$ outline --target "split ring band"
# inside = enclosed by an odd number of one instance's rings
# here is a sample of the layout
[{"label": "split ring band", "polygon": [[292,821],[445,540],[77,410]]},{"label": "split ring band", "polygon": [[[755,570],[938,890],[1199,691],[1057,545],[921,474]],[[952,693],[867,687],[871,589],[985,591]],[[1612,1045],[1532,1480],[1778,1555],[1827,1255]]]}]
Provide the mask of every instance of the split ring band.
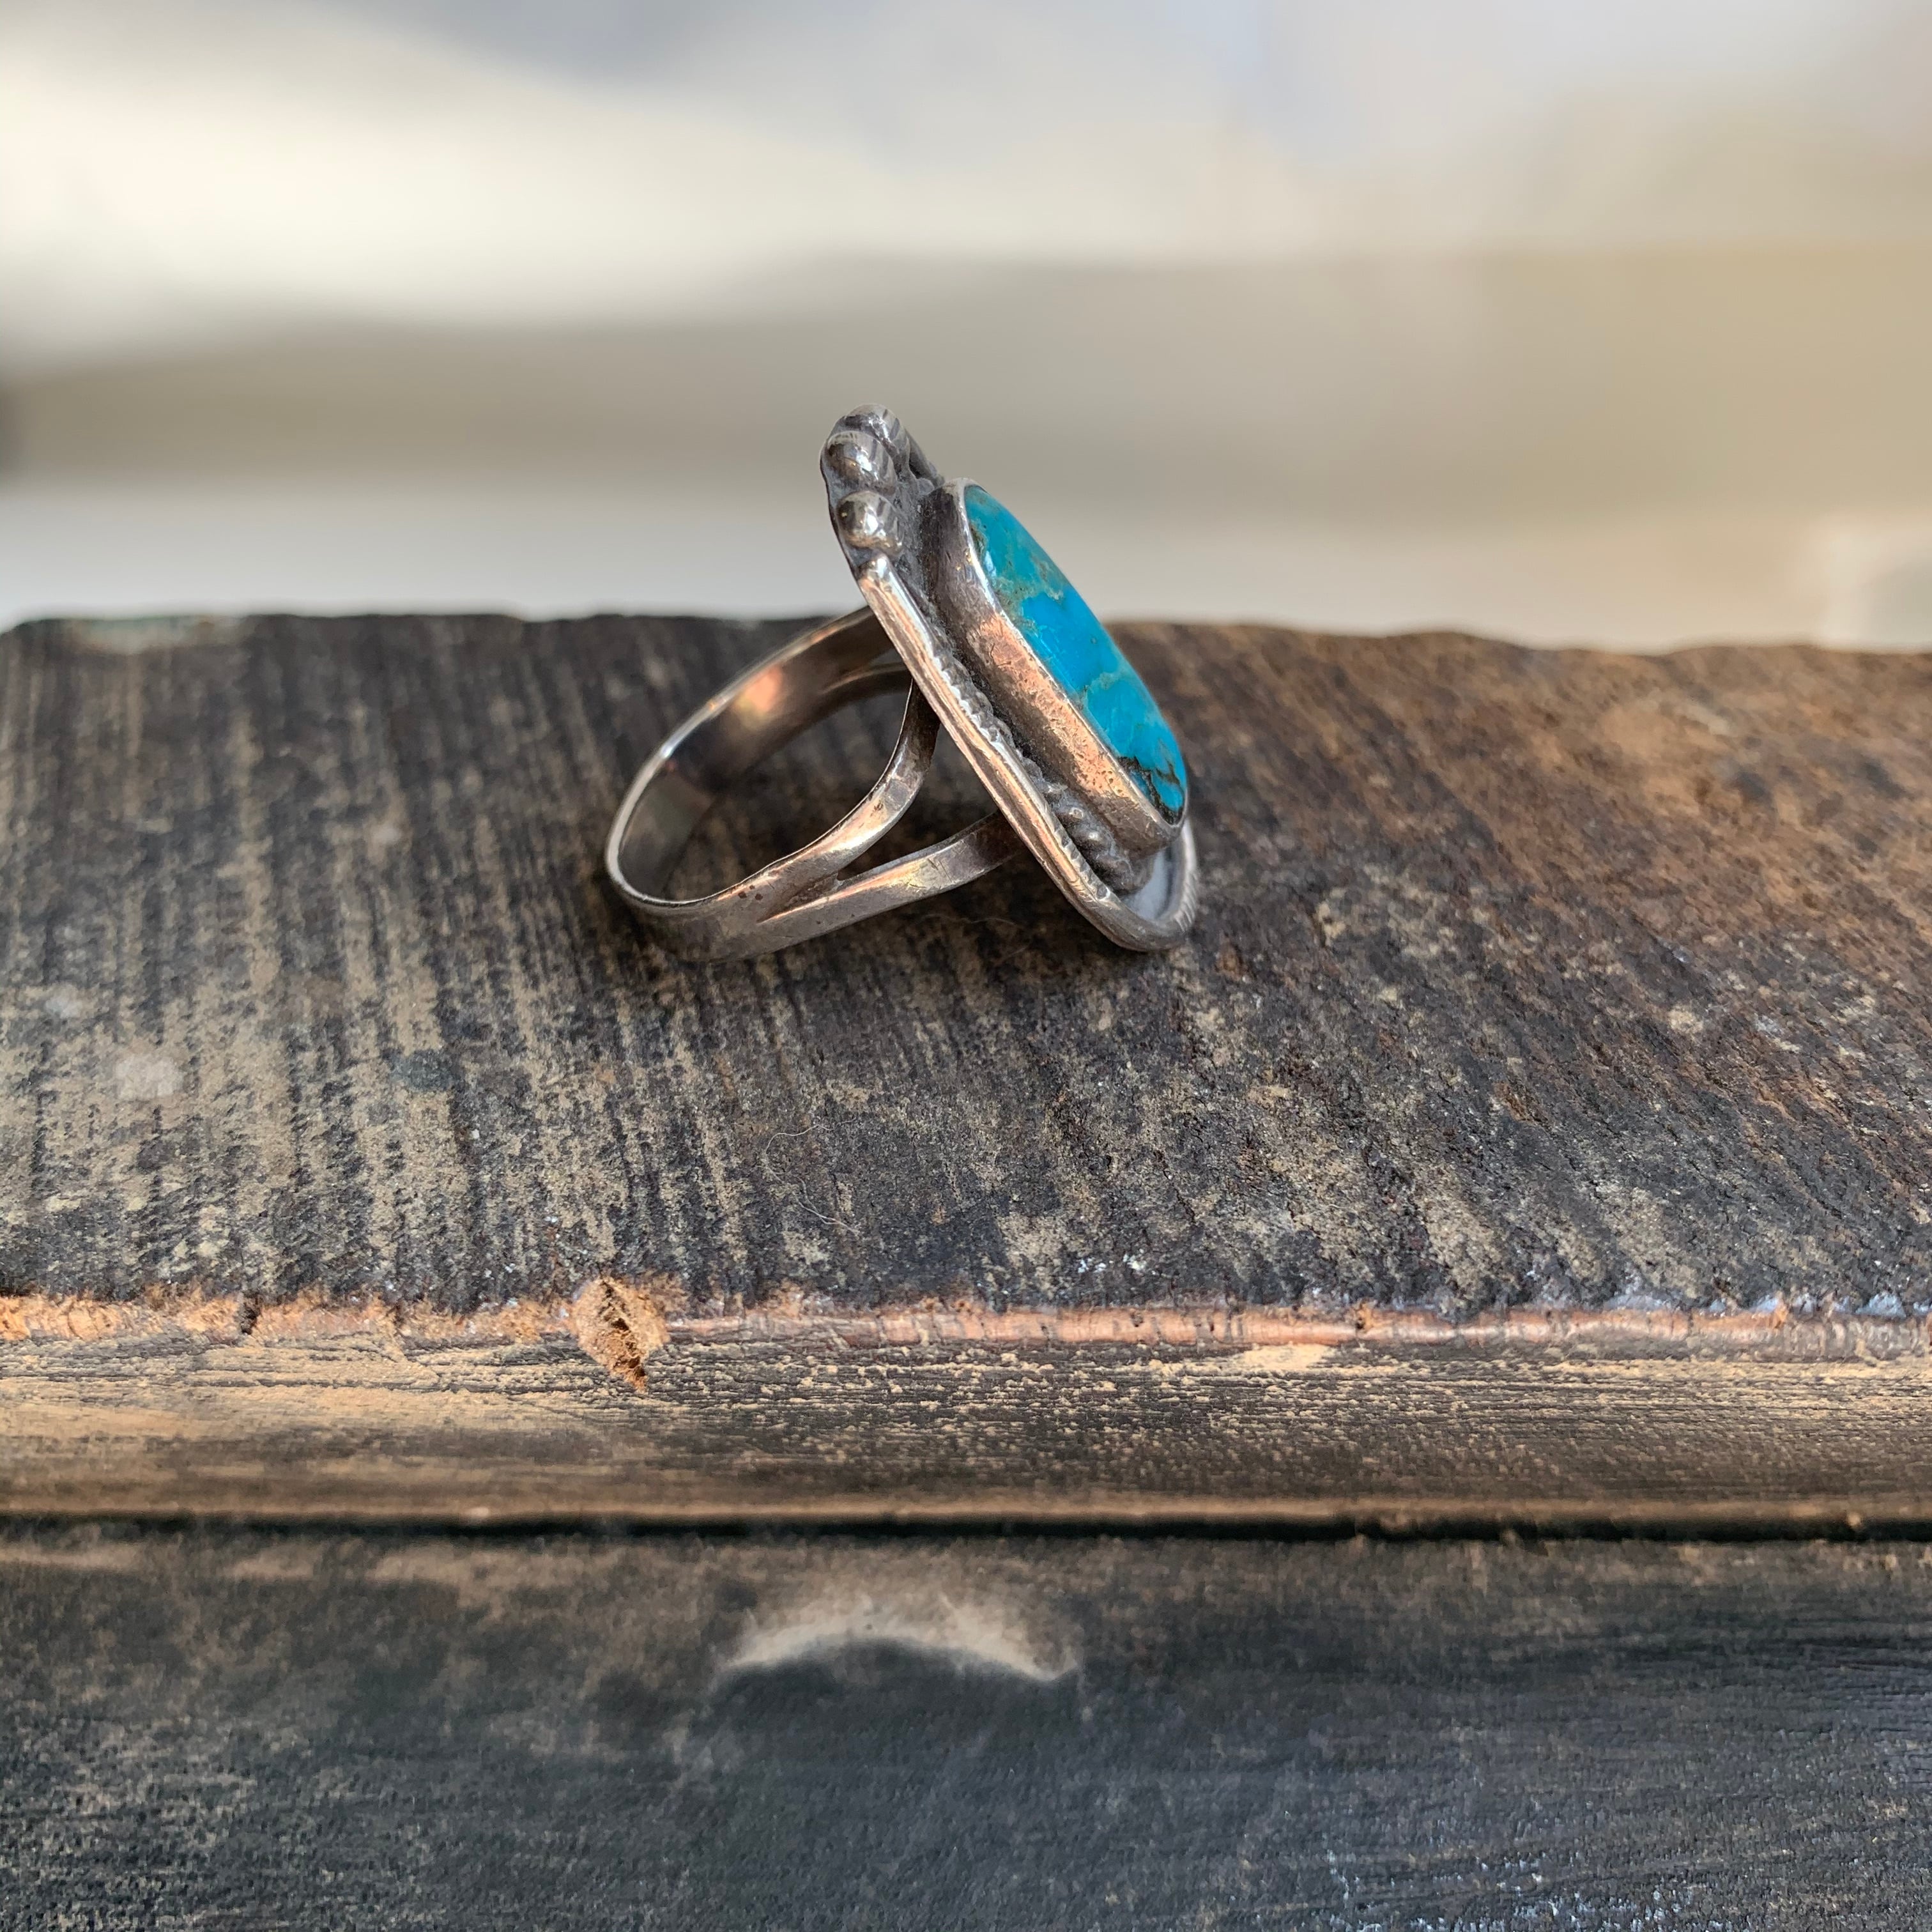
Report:
[{"label": "split ring band", "polygon": [[[921,788],[936,751],[939,724],[868,608],[808,632],[744,674],[680,727],[638,773],[616,817],[607,850],[607,869],[620,894],[660,944],[685,958],[714,959],[765,952],[968,883],[998,867],[1020,848],[1004,819],[994,813],[941,843],[856,874],[849,869],[901,819]],[[867,796],[823,836],[724,890],[698,898],[671,899],[665,892],[685,847],[704,815],[749,770],[806,729],[850,704],[903,691],[907,701],[897,740],[884,770]]]}]

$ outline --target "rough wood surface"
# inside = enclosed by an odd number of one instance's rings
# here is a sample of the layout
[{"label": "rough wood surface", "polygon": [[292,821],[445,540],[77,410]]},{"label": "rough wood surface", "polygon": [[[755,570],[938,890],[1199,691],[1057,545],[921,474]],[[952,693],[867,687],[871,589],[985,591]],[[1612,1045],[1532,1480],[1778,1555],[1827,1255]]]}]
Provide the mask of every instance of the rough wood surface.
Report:
[{"label": "rough wood surface", "polygon": [[[694,968],[655,955],[598,886],[597,845],[622,783],[664,728],[784,628],[623,619],[537,625],[485,618],[35,625],[0,641],[0,1498],[16,1508],[455,1508],[708,1509],[951,1507],[1361,1509],[1927,1507],[1926,1315],[1932,1306],[1932,658],[1779,650],[1538,654],[1456,637],[1349,640],[1269,631],[1142,626],[1129,639],[1190,748],[1206,891],[1198,936],[1174,956],[1135,958],[1106,946],[1019,866],[950,898],[763,962]],[[718,878],[826,819],[872,775],[890,719],[832,726],[712,827],[695,862]]]},{"label": "rough wood surface", "polygon": [[0,1928],[1300,1928],[1542,1932],[1808,1932],[1826,1924],[1917,1932],[1932,1911],[1932,1564],[1923,1546],[1278,1542],[1186,1539],[514,1538],[85,1529],[0,1536]]}]

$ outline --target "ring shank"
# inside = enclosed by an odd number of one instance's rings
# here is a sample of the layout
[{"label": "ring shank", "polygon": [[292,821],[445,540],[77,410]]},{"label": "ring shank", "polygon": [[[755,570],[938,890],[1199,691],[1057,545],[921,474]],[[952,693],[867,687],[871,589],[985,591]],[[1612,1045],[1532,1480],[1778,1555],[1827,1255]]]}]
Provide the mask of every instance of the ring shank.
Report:
[{"label": "ring shank", "polygon": [[[938,724],[869,608],[806,632],[747,671],[679,726],[637,776],[614,820],[605,851],[607,874],[632,910],[666,947],[686,957],[718,958],[759,954],[964,884],[996,868],[1019,847],[1004,818],[992,814],[950,838],[860,873],[848,870],[904,814],[931,767]],[[666,892],[680,859],[705,814],[752,768],[811,727],[848,705],[897,691],[907,693],[906,710],[891,759],[867,796],[825,835],[724,890],[694,899],[672,899]]]}]

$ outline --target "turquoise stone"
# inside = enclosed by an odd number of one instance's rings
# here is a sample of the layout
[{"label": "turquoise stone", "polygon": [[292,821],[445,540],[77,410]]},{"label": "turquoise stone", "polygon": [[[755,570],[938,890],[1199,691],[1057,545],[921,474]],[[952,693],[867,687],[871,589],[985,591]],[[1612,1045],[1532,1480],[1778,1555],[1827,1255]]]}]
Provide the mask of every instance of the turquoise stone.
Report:
[{"label": "turquoise stone", "polygon": [[965,512],[979,563],[996,599],[1020,634],[1146,796],[1172,820],[1181,817],[1186,800],[1186,768],[1178,742],[1150,693],[1082,597],[1021,522],[992,496],[975,484],[963,490]]}]

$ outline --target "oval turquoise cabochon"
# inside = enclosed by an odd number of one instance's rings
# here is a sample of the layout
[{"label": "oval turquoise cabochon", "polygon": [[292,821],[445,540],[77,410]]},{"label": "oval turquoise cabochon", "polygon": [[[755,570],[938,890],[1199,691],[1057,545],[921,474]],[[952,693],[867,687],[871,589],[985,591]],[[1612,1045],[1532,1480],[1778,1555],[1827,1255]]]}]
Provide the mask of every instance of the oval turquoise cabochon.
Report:
[{"label": "oval turquoise cabochon", "polygon": [[978,561],[994,596],[1028,644],[1146,796],[1172,820],[1180,818],[1186,801],[1186,770],[1178,741],[1147,687],[1075,587],[1020,521],[987,490],[969,483],[963,491],[964,506]]}]

